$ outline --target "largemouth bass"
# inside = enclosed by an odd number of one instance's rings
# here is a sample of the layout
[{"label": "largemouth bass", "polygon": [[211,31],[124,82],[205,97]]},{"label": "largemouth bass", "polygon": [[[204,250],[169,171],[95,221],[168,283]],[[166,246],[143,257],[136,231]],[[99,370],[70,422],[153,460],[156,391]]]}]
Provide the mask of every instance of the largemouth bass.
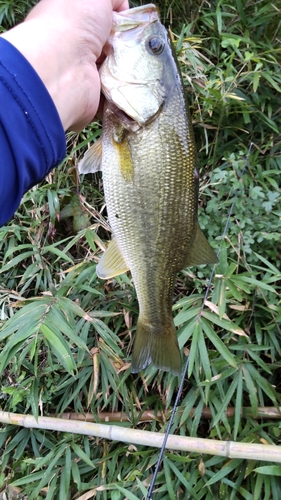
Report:
[{"label": "largemouth bass", "polygon": [[180,74],[166,29],[160,22],[157,9],[152,3],[114,15],[112,32],[109,41],[110,51],[100,70],[102,90],[106,98],[103,116],[103,138],[91,147],[79,165],[80,173],[94,172],[102,168],[104,189],[109,221],[113,232],[113,239],[97,265],[97,273],[100,278],[106,279],[130,270],[139,302],[139,315],[132,357],[132,373],[139,372],[151,363],[178,376],[181,371],[181,357],[172,316],[172,302],[176,273],[188,266],[216,262],[217,258],[199,227],[197,219],[198,193],[198,176],[196,150],[190,117]]}]

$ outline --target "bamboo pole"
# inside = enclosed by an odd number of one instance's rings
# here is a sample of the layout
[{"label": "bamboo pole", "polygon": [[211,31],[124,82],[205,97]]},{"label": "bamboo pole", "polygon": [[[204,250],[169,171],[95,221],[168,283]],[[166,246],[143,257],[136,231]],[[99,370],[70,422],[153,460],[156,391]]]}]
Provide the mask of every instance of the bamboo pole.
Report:
[{"label": "bamboo pole", "polygon": [[[155,420],[163,422],[167,420],[171,414],[171,410],[160,411],[156,413],[152,410],[147,410],[140,412],[136,412],[130,415],[124,412],[101,412],[97,414],[98,421],[103,422],[132,422],[134,419],[138,422],[147,422]],[[271,419],[281,419],[281,407],[277,408],[273,407],[259,407],[255,416],[251,407],[245,407],[241,409],[241,417],[250,417],[256,419],[266,418]],[[71,420],[77,420],[82,421],[95,422],[96,420],[94,416],[91,412],[82,413],[66,412],[59,415],[60,418]],[[201,418],[212,419],[212,414],[209,407],[204,407],[201,414]],[[225,410],[225,415],[229,418],[234,416],[235,412],[235,407],[230,407]],[[190,416],[193,417],[195,410],[193,407],[190,412]],[[51,414],[50,417],[57,417],[57,414]],[[183,413],[183,411],[178,411],[179,415]]]},{"label": "bamboo pole", "polygon": [[[124,428],[120,426],[77,421],[48,417],[40,417],[36,420],[32,415],[24,415],[0,411],[0,422],[24,427],[51,430],[91,436],[138,445],[161,448],[164,437],[164,434],[148,431]],[[281,463],[281,448],[274,445],[270,445],[251,443],[239,443],[231,441],[222,441],[173,435],[169,435],[167,442],[166,449],[222,456],[228,458],[253,459]]]}]

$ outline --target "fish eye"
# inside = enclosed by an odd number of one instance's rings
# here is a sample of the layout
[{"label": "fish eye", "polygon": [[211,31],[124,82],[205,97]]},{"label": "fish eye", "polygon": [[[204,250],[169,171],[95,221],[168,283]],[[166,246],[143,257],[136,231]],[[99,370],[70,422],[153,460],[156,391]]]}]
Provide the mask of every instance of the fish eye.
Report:
[{"label": "fish eye", "polygon": [[161,38],[155,36],[151,36],[153,37],[149,38],[147,43],[149,48],[152,52],[155,55],[159,55],[163,52],[165,44]]}]

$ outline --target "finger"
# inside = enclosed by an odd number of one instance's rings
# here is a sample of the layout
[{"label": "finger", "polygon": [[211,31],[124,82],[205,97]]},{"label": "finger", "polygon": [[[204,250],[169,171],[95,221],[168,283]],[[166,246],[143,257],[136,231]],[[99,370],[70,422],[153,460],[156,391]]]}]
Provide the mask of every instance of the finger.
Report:
[{"label": "finger", "polygon": [[128,0],[112,0],[112,9],[117,12],[121,12],[121,11],[129,9],[129,4]]}]

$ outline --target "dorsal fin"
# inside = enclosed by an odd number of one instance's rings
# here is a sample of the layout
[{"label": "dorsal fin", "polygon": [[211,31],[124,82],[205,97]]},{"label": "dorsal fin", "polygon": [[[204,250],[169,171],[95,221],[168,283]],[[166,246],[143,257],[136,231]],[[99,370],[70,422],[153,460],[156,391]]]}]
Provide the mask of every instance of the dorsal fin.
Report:
[{"label": "dorsal fin", "polygon": [[200,227],[197,222],[195,230],[195,236],[188,254],[184,267],[190,267],[195,265],[206,264],[213,264],[218,262],[218,258],[209,244]]}]

